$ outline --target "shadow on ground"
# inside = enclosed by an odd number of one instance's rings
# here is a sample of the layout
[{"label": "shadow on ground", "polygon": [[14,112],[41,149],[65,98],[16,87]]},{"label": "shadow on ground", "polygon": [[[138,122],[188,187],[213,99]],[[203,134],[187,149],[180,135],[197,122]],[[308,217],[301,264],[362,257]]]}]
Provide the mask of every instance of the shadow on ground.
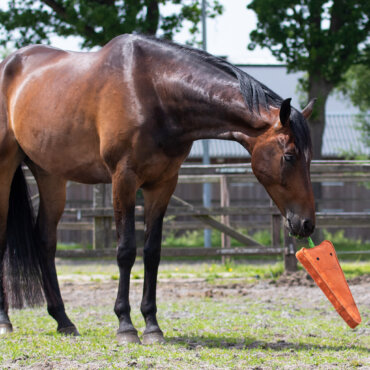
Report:
[{"label": "shadow on ground", "polygon": [[[245,350],[248,349],[267,349],[275,351],[284,351],[288,350],[299,351],[305,350],[332,351],[343,351],[349,349],[345,346],[333,346],[314,344],[300,344],[288,342],[284,340],[278,340],[274,342],[261,341],[254,338],[240,338],[240,340],[236,340],[231,342],[229,338],[218,336],[211,337],[209,336],[205,337],[201,336],[180,336],[176,337],[166,337],[166,342],[169,344],[181,344],[186,346],[190,349],[194,349],[203,347],[212,348],[235,349]],[[370,354],[370,349],[365,347],[357,346],[357,350]]]}]

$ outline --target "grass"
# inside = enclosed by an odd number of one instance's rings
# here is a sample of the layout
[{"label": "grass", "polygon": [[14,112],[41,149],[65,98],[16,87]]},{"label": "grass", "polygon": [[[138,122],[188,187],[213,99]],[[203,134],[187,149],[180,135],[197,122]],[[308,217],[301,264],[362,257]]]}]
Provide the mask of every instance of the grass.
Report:
[{"label": "grass", "polygon": [[[245,262],[230,260],[223,264],[218,261],[196,262],[189,263],[183,262],[169,262],[164,261],[160,264],[158,278],[161,279],[192,279],[196,278],[205,279],[209,282],[216,282],[221,279],[242,279],[248,282],[251,282],[262,279],[277,279],[284,271],[284,266],[282,262],[267,263],[263,261],[257,262]],[[58,263],[57,267],[59,276],[65,280],[72,280],[76,278],[83,278],[90,281],[113,280],[118,280],[118,269],[115,259],[98,260],[94,259],[82,261],[71,259]],[[370,261],[357,262],[351,261],[346,262],[342,261],[341,265],[345,275],[348,279],[363,275],[370,274]],[[131,277],[134,280],[144,279],[144,266],[141,258],[138,258],[132,270]],[[302,269],[300,263],[297,268]]]},{"label": "grass", "polygon": [[[349,329],[337,315],[324,297],[312,303],[309,298],[286,294],[292,288],[286,288],[277,294],[271,286],[267,298],[261,287],[262,296],[235,294],[210,298],[206,296],[160,297],[158,308],[159,321],[166,335],[167,343],[163,345],[145,346],[136,345],[118,346],[115,337],[117,321],[112,309],[112,302],[93,301],[80,307],[76,303],[66,306],[71,318],[77,325],[81,334],[78,338],[64,337],[55,333],[55,323],[46,313],[45,308],[10,311],[15,333],[2,337],[0,343],[0,367],[75,368],[131,368],[190,369],[213,368],[222,369],[273,368],[305,368],[310,367],[347,369],[369,365],[370,337],[369,326],[370,306],[364,305],[359,307],[363,317],[363,324],[355,330]],[[279,276],[283,270],[283,263],[267,264],[243,264],[230,261],[224,265],[217,263],[165,263],[160,267],[159,280],[174,279],[206,279],[211,290],[214,282],[222,282],[231,285],[234,279],[242,279],[248,288],[248,282]],[[117,268],[113,260],[100,261],[58,261],[58,271],[61,281],[69,280],[82,282],[86,280],[97,287],[102,282],[118,280]],[[359,263],[349,262],[342,265],[348,278],[370,273],[370,262]],[[132,318],[141,336],[144,324],[138,308],[139,301],[133,303]],[[143,266],[141,260],[132,271],[132,279],[143,279]],[[88,287],[80,294],[86,294],[92,289]]]},{"label": "grass", "polygon": [[[178,263],[161,262],[158,277],[160,279],[205,279],[209,282],[216,282],[222,279],[241,279],[247,282],[252,282],[261,279],[268,278],[275,279],[283,273],[284,269],[283,263],[279,262],[270,264],[264,263],[260,264],[242,263],[228,261],[225,265],[215,261],[211,262],[187,263],[182,262]],[[65,280],[71,280],[81,278],[90,281],[119,280],[118,269],[115,259],[106,259],[104,262],[91,260],[80,266],[79,261],[69,260],[69,263],[62,263],[58,265],[58,274]],[[136,280],[144,279],[144,268],[142,259],[138,258],[132,270],[131,279]]]},{"label": "grass", "polygon": [[[340,230],[334,233],[332,233],[326,230],[323,230],[323,238],[332,241],[337,252],[342,260],[359,261],[370,261],[370,254],[347,254],[349,252],[370,251],[370,242],[364,242],[360,240],[350,239],[344,236],[344,230]],[[203,230],[194,230],[192,231],[188,231],[180,235],[177,235],[173,232],[166,233],[163,243],[163,247],[202,247],[204,244]],[[260,231],[253,233],[252,236],[255,240],[263,245],[270,246],[271,244],[271,233],[267,230],[260,230]],[[247,257],[242,257],[239,259],[258,260],[273,260],[277,261],[281,260],[281,256],[251,256]],[[221,233],[216,230],[212,230],[212,246],[220,247],[221,243]],[[231,243],[232,247],[242,246],[241,243],[231,238]],[[303,240],[298,242],[299,248],[303,246],[308,246],[308,243]],[[248,234],[248,230],[243,229],[238,230],[243,233]],[[348,252],[342,255],[341,252]]]},{"label": "grass", "polygon": [[[324,230],[323,235],[326,240],[331,240],[334,245],[337,252],[370,251],[370,242],[364,242],[360,240],[351,239],[344,237],[344,230],[340,230],[334,233]],[[370,261],[370,254],[357,254],[355,255],[341,255],[341,259],[354,260],[366,260]]]},{"label": "grass", "polygon": [[346,263],[341,263],[341,266],[344,273],[347,279],[355,278],[355,277],[363,275],[370,275],[370,262],[355,262],[349,263],[351,262],[344,262]]},{"label": "grass", "polygon": [[[55,334],[55,323],[40,309],[29,309],[12,313],[15,332],[2,338],[0,345],[0,359],[3,366],[23,367],[27,366],[42,367],[73,368],[94,366],[94,368],[141,368],[189,369],[212,368],[222,369],[231,368],[241,369],[252,368],[303,368],[309,366],[323,368],[329,367],[347,369],[368,365],[369,355],[369,329],[365,326],[353,331],[348,328],[333,314],[325,314],[327,306],[325,301],[312,308],[297,308],[298,302],[294,299],[282,298],[277,306],[264,302],[259,302],[247,297],[231,297],[227,299],[191,298],[163,302],[159,304],[159,319],[166,334],[167,343],[163,345],[146,346],[134,345],[119,347],[115,340],[116,320],[111,307],[97,302],[90,307],[70,310],[71,316],[77,323],[82,336],[77,338],[63,337]],[[132,315],[134,323],[142,335],[143,321],[136,308]],[[370,313],[369,307],[360,307],[368,320]]]},{"label": "grass", "polygon": [[[166,231],[165,236],[163,242],[163,247],[202,247],[204,244],[204,235],[203,230],[192,230],[179,234],[172,231],[170,232]],[[261,230],[253,233],[252,237],[258,242],[264,245],[271,245],[271,233],[267,230]],[[217,230],[212,230],[212,246],[221,246],[221,232]],[[241,243],[231,238],[231,246],[235,247],[243,245]],[[242,233],[248,234],[248,230],[242,229],[237,230]]]}]

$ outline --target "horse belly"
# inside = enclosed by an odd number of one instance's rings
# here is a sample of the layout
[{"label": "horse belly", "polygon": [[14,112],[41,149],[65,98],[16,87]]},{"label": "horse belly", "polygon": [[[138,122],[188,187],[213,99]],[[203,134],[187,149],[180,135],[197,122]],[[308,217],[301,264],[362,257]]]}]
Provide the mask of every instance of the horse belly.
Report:
[{"label": "horse belly", "polygon": [[[94,106],[72,93],[71,89],[66,89],[63,95],[63,100],[57,85],[49,84],[48,89],[37,85],[30,84],[10,102],[11,121],[10,123],[15,136],[21,148],[30,159],[46,171],[60,176],[66,179],[84,183],[111,182],[110,174],[100,155],[100,142],[95,123]],[[78,106],[74,100],[80,101]]]},{"label": "horse belly", "polygon": [[[99,155],[99,146],[95,143],[91,142],[90,134],[83,131],[73,130],[69,132],[65,129],[55,130],[51,130],[45,127],[40,131],[29,125],[23,129],[21,135],[16,135],[17,140],[26,155],[35,163],[46,171],[60,176],[68,180],[86,183],[96,183],[103,182],[107,183],[111,181],[110,173]],[[36,131],[38,134],[34,135]]]},{"label": "horse belly", "polygon": [[57,175],[69,180],[85,183],[111,182],[110,174],[100,155],[99,146],[99,138],[92,121],[89,125],[87,121],[65,119],[63,116],[45,114],[34,114],[31,108],[28,112],[26,107],[21,115],[25,114],[26,119],[20,117],[14,116],[13,128],[15,136],[20,146],[27,156],[35,163],[46,171]]}]

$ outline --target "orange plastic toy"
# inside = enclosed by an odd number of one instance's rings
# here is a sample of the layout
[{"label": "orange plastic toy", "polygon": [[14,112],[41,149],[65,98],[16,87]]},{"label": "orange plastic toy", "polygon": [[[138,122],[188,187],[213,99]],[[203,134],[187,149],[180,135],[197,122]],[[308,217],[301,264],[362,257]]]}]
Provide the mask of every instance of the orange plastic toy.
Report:
[{"label": "orange plastic toy", "polygon": [[297,258],[319,287],[327,297],[339,314],[352,329],[361,323],[361,317],[350,290],[338,260],[333,244],[329,241],[325,240],[319,245],[309,249],[303,248],[296,253]]}]

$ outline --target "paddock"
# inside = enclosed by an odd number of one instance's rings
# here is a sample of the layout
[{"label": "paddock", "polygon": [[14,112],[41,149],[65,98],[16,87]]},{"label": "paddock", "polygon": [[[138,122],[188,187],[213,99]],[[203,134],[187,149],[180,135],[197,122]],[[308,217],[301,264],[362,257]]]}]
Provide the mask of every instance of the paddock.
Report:
[{"label": "paddock", "polygon": [[[11,312],[15,332],[3,337],[0,343],[0,356],[2,368],[21,368],[63,369],[70,368],[93,369],[109,368],[202,369],[254,369],[291,368],[309,369],[313,368],[344,369],[369,366],[369,356],[370,282],[369,275],[355,277],[355,269],[365,271],[369,264],[342,264],[363,318],[363,324],[354,330],[347,327],[318,288],[300,271],[292,275],[276,276],[283,271],[283,264],[267,265],[263,263],[222,265],[218,262],[188,263],[163,262],[160,266],[158,290],[159,320],[166,337],[166,344],[147,346],[133,344],[118,346],[115,336],[117,319],[112,310],[118,283],[118,271],[114,260],[74,260],[58,259],[57,264],[63,298],[71,317],[78,326],[81,337],[63,337],[55,333],[55,324],[46,312],[46,307]],[[139,305],[142,293],[143,265],[139,258],[132,272],[131,285],[132,319],[141,336],[144,329],[144,322],[140,314]]]},{"label": "paddock", "polygon": [[[116,340],[116,318],[112,309],[118,287],[118,270],[114,259],[115,249],[111,247],[113,228],[109,186],[94,186],[94,199],[83,207],[67,208],[59,230],[77,230],[94,235],[95,249],[58,250],[57,268],[63,297],[67,309],[80,331],[81,337],[63,337],[55,333],[55,325],[44,307],[11,312],[15,332],[2,338],[0,345],[1,361],[4,368],[87,368],[226,369],[315,368],[344,369],[369,365],[370,271],[368,262],[345,262],[346,254],[338,254],[364,321],[355,331],[347,327],[322,293],[295,262],[292,250],[286,247],[278,236],[282,231],[281,218],[273,206],[254,208],[254,217],[263,215],[269,220],[268,227],[275,236],[271,245],[257,246],[230,247],[230,239],[226,233],[221,246],[213,248],[163,248],[162,255],[176,259],[172,263],[165,259],[160,265],[158,291],[158,318],[166,337],[166,344],[147,346],[131,344],[119,347]],[[228,190],[224,187],[220,195],[223,203],[211,209],[189,206],[175,202],[170,205],[165,230],[204,227],[204,221],[214,220],[216,229],[226,225],[225,232],[236,231],[236,237],[242,239],[232,216],[245,216],[248,210],[230,206],[227,202]],[[255,181],[248,165],[233,165],[216,166],[183,166],[179,182],[185,184],[208,181],[230,184],[237,181]],[[369,181],[369,162],[328,161],[312,164],[312,177],[314,181],[342,181],[355,183]],[[323,228],[336,226],[340,228],[355,226],[360,230],[368,228],[370,215],[364,212],[318,213],[318,225]],[[143,267],[140,247],[139,256],[131,275],[131,288],[132,318],[141,338],[144,328],[144,322],[140,314],[139,303],[142,295]],[[281,262],[251,261],[221,263],[220,256],[252,256],[280,256]],[[140,204],[137,208],[137,226],[142,225]],[[299,271],[286,273],[288,255],[293,263],[287,266]],[[193,261],[177,261],[185,256],[192,257]],[[367,256],[368,250],[350,252],[357,253]],[[193,260],[200,257],[208,259],[202,263]],[[37,207],[37,194],[32,197]],[[294,249],[298,246],[290,239]]]}]

